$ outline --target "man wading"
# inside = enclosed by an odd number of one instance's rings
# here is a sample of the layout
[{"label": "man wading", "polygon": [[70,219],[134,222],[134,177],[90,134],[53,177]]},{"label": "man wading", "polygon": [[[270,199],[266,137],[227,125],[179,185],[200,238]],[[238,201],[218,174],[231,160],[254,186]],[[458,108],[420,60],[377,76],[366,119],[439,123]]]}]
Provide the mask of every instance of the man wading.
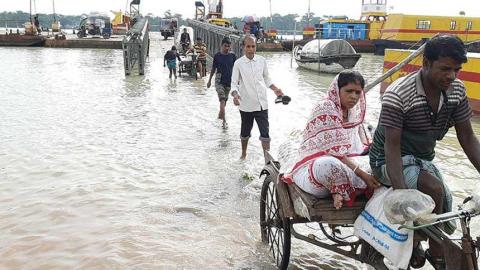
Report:
[{"label": "man wading", "polygon": [[276,96],[283,96],[283,92],[271,82],[266,63],[265,58],[256,54],[256,39],[251,36],[246,36],[243,42],[243,47],[245,55],[238,59],[235,63],[233,69],[231,86],[234,105],[239,106],[241,118],[241,131],[240,135],[241,139],[242,152],[241,159],[245,159],[246,155],[249,137],[250,138],[254,120],[256,121],[260,132],[260,139],[264,151],[270,149],[269,123],[268,118],[268,112],[267,87],[273,90]]},{"label": "man wading", "polygon": [[220,108],[218,116],[223,122],[223,127],[226,128],[225,107],[227,101],[231,86],[232,69],[236,59],[235,53],[230,52],[231,42],[229,38],[225,37],[222,41],[221,47],[221,51],[215,54],[213,61],[212,67],[207,85],[207,88],[210,88],[212,78],[216,71],[215,82],[215,86],[220,104]]}]

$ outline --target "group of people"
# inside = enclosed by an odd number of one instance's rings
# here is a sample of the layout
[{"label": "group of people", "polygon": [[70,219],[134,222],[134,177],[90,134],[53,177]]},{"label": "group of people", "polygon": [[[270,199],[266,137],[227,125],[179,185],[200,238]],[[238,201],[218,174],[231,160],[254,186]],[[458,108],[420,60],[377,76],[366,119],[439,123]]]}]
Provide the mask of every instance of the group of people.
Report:
[{"label": "group of people", "polygon": [[[185,27],[183,31],[180,38],[180,44],[182,48],[182,53],[186,54],[189,53],[196,53],[196,68],[200,75],[200,77],[206,77],[206,70],[207,50],[206,45],[199,36],[196,41],[192,49],[190,46],[191,40],[189,33]],[[180,63],[182,61],[178,52],[176,46],[172,46],[171,50],[167,51],[164,57],[164,66],[167,66],[169,70],[169,78],[172,78],[172,73],[175,79],[177,78],[176,72],[177,74],[177,58]]]},{"label": "group of people", "polygon": [[[431,196],[436,204],[434,212],[438,214],[452,210],[452,196],[440,172],[433,162],[436,142],[442,140],[450,128],[454,127],[460,145],[475,168],[480,172],[480,144],[473,131],[470,120],[472,112],[468,102],[465,86],[456,76],[467,59],[464,43],[454,35],[439,35],[426,42],[422,69],[397,80],[389,86],[382,98],[382,106],[379,121],[373,137],[363,124],[366,113],[365,80],[358,71],[345,70],[337,75],[328,89],[325,96],[313,109],[302,135],[302,140],[291,166],[283,176],[284,182],[295,183],[304,191],[320,198],[332,197],[334,206],[338,209],[353,202],[358,194],[384,186],[400,189],[417,189]],[[211,86],[212,79],[215,74],[215,85],[220,103],[219,118],[225,122],[225,106],[229,96],[233,96],[233,103],[239,107],[241,122],[241,159],[245,159],[254,121],[258,126],[262,148],[267,152],[270,148],[267,92],[270,88],[276,96],[282,96],[284,92],[271,81],[265,58],[256,54],[256,41],[254,36],[247,36],[243,42],[243,56],[237,59],[230,51],[231,41],[227,38],[223,38],[221,50],[215,55],[207,87]],[[424,252],[433,260],[435,269],[442,269],[444,262],[442,258],[442,247],[431,241],[429,250]],[[421,264],[421,258],[412,255],[412,265]],[[454,228],[448,225],[443,228],[447,233],[453,233]],[[421,248],[417,241],[414,254],[423,254],[417,250]]]},{"label": "group of people", "polygon": [[260,26],[260,22],[252,22],[250,23],[245,23],[244,25],[243,32],[246,34],[250,34],[254,36],[257,40],[261,40],[265,37],[265,33],[263,28],[264,27]]},{"label": "group of people", "polygon": [[[463,150],[475,168],[480,172],[480,144],[472,129],[470,120],[472,112],[468,102],[465,86],[457,77],[462,66],[467,60],[464,43],[457,37],[450,35],[440,35],[427,41],[424,52],[422,69],[398,79],[388,87],[382,98],[382,106],[379,120],[372,142],[362,124],[366,111],[364,92],[364,80],[358,72],[348,71],[341,72],[332,82],[325,98],[315,106],[306,126],[294,167],[285,176],[286,181],[295,182],[301,189],[318,197],[333,197],[335,207],[339,209],[343,203],[353,201],[357,194],[382,186],[392,187],[396,189],[416,189],[431,196],[435,203],[434,213],[439,214],[452,210],[452,196],[440,172],[433,162],[436,142],[441,140],[451,127],[455,127],[456,135]],[[442,246],[431,240],[429,250],[425,251],[416,239],[410,266],[415,267],[423,265],[426,256],[437,270],[445,268]],[[450,223],[446,223],[442,229],[451,235],[456,227]],[[359,156],[368,149],[369,155],[369,167]]]}]

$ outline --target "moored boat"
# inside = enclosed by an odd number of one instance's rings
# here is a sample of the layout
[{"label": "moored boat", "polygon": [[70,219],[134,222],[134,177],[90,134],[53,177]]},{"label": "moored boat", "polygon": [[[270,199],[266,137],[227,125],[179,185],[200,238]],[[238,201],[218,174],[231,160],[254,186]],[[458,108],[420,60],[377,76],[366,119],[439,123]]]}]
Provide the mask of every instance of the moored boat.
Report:
[{"label": "moored boat", "polygon": [[0,35],[0,46],[43,46],[46,40],[46,37],[39,35],[33,35],[17,34],[13,33],[13,34],[4,35]]},{"label": "moored boat", "polygon": [[309,42],[303,46],[300,45],[295,47],[293,53],[296,61],[299,66],[314,71],[330,73],[338,73],[345,69],[353,68],[361,57],[347,41],[340,39],[333,39],[325,40],[317,39]]},{"label": "moored boat", "polygon": [[[468,62],[463,65],[461,71],[459,72],[458,77],[465,85],[470,105],[476,114],[480,114],[480,93],[478,90],[480,87],[480,53],[467,53]],[[419,70],[422,66],[422,62],[423,54],[414,59],[400,70],[382,82],[380,89],[383,93],[389,85],[398,78],[406,75],[409,73]],[[384,73],[393,67],[414,52],[413,50],[389,49],[385,50],[384,63]]]}]

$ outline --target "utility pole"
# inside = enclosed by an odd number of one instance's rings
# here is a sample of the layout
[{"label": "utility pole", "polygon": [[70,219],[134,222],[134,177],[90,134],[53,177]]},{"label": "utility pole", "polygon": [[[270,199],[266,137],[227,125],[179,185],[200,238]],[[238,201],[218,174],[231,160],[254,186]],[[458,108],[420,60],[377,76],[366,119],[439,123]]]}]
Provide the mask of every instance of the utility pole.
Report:
[{"label": "utility pole", "polygon": [[310,10],[310,8],[311,0],[309,0],[308,4],[308,8],[307,21],[307,26],[310,26],[310,13],[311,15]]}]

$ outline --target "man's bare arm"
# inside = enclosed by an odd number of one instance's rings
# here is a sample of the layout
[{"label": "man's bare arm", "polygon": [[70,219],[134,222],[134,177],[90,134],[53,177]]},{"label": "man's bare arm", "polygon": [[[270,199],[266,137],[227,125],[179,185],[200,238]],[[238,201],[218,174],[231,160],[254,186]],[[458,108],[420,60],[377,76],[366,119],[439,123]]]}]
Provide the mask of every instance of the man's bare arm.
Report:
[{"label": "man's bare arm", "polygon": [[468,120],[456,124],[455,126],[457,137],[462,148],[467,156],[479,173],[480,171],[480,144],[472,129],[471,122]]},{"label": "man's bare arm", "polygon": [[401,157],[401,146],[400,148],[402,130],[397,128],[385,127],[385,150],[386,168],[388,176],[394,189],[408,189],[404,179],[403,172],[403,163]]}]

